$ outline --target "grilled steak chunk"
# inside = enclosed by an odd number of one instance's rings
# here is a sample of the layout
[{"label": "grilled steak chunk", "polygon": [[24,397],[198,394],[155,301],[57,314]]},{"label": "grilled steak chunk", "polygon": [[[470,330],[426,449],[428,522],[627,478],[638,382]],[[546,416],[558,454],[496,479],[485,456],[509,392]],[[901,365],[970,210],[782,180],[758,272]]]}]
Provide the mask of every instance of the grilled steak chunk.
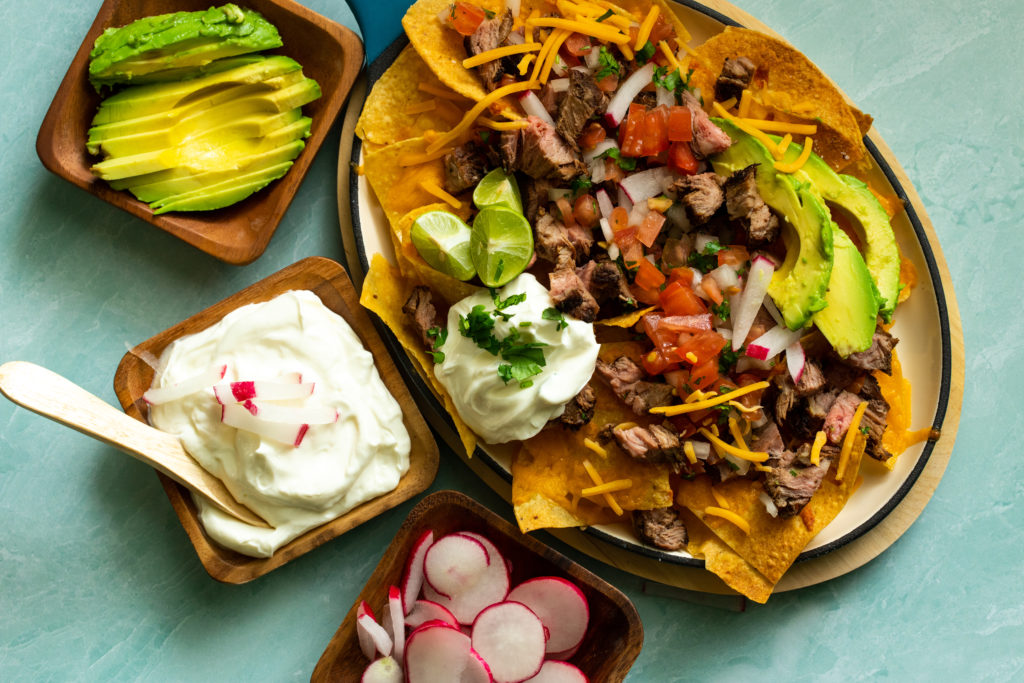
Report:
[{"label": "grilled steak chunk", "polygon": [[[518,129],[502,132],[499,141],[499,154],[503,170],[509,175],[519,168],[520,157],[520,153],[522,145],[522,131]],[[546,196],[542,199],[546,202]]]},{"label": "grilled steak chunk", "polygon": [[629,428],[613,430],[613,435],[620,448],[634,459],[655,464],[668,464],[675,472],[679,472],[683,464],[683,455],[680,441],[676,432],[669,428],[671,424],[666,422],[665,425],[652,424],[647,426],[634,426]]},{"label": "grilled steak chunk", "polygon": [[[505,44],[513,25],[513,19],[511,11],[507,10],[500,15],[482,21],[473,34],[465,38],[464,43],[467,53],[472,56],[494,49]],[[502,77],[507,73],[515,73],[515,62],[507,57],[485,63],[477,67],[479,75],[488,91],[495,90],[500,84]]]},{"label": "grilled steak chunk", "polygon": [[665,550],[679,550],[687,544],[688,538],[687,532],[678,510],[673,507],[666,507],[650,510],[634,510],[632,515],[633,525],[636,534],[643,542]]},{"label": "grilled steak chunk", "polygon": [[818,365],[808,358],[805,362],[803,371],[800,377],[800,381],[796,383],[795,392],[798,397],[806,397],[818,392],[824,387],[826,383],[824,375]]},{"label": "grilled steak chunk", "polygon": [[751,444],[751,450],[758,452],[766,452],[773,456],[779,456],[785,448],[778,425],[771,420],[767,425],[764,426],[758,436]]},{"label": "grilled steak chunk", "polygon": [[892,350],[899,341],[887,332],[879,327],[874,333],[871,346],[865,351],[851,354],[842,361],[850,366],[865,371],[880,370],[886,374],[891,374],[892,356]]},{"label": "grilled steak chunk", "polygon": [[625,278],[619,266],[614,262],[606,259],[588,261],[581,267],[577,269],[577,274],[595,299],[601,307],[619,311],[636,307],[636,302],[629,289]]},{"label": "grilled steak chunk", "polygon": [[522,196],[524,208],[524,214],[531,225],[535,224],[541,215],[548,202],[548,191],[551,186],[546,180],[535,180],[531,178],[526,178],[519,184],[522,191]]},{"label": "grilled steak chunk", "polygon": [[861,423],[861,429],[867,429],[866,453],[871,457],[884,462],[893,456],[882,446],[881,439],[887,425],[887,420],[890,407],[887,401],[883,398],[879,384],[873,375],[869,374],[865,376],[859,396],[868,401]]},{"label": "grilled steak chunk", "polygon": [[575,260],[575,250],[569,239],[569,234],[565,225],[556,219],[550,214],[545,213],[539,217],[534,225],[535,248],[538,258],[557,264],[560,259],[560,255],[564,252],[568,254],[570,259]]},{"label": "grilled steak chunk", "polygon": [[726,150],[732,143],[731,138],[711,121],[708,115],[701,106],[699,101],[688,90],[682,90],[682,104],[688,108],[691,114],[693,138],[691,146],[698,156],[705,157]]},{"label": "grilled steak chunk", "polygon": [[456,148],[444,156],[445,180],[445,190],[452,194],[458,194],[474,186],[484,177],[488,169],[488,163],[486,157],[477,147],[474,143],[470,142]]},{"label": "grilled steak chunk", "polygon": [[746,232],[751,245],[772,242],[777,236],[779,229],[778,219],[771,211],[760,195],[756,183],[756,172],[757,164],[752,164],[730,176],[724,183],[725,203],[730,219],[738,221]]},{"label": "grilled steak chunk", "polygon": [[832,389],[827,390],[823,390],[806,398],[806,411],[813,417],[820,420],[824,420],[840,392],[840,390]]},{"label": "grilled steak chunk", "polygon": [[718,175],[712,172],[689,176],[684,176],[675,181],[670,189],[675,190],[678,194],[678,199],[685,208],[692,224],[699,225],[707,222],[718,210],[726,199],[722,189],[722,181]]},{"label": "grilled steak chunk", "polygon": [[848,391],[843,391],[832,404],[825,419],[824,430],[829,442],[835,444],[839,443],[843,438],[848,430],[855,411],[862,398]]},{"label": "grilled steak chunk", "polygon": [[593,416],[596,401],[596,397],[592,386],[588,383],[566,406],[563,413],[556,420],[571,429],[576,430],[590,422]]},{"label": "grilled steak chunk", "polygon": [[410,321],[419,333],[425,346],[432,349],[434,340],[427,333],[429,329],[441,327],[435,307],[432,302],[432,292],[427,286],[416,286],[402,308],[403,313],[407,315]]},{"label": "grilled steak chunk", "polygon": [[[552,126],[536,117],[530,115],[527,128],[519,130],[521,141],[517,168],[534,179],[549,178],[562,181],[567,181],[584,172],[585,168],[577,153],[565,143]],[[503,133],[502,139],[503,145],[505,137]]]},{"label": "grilled steak chunk", "polygon": [[556,126],[558,132],[573,149],[579,150],[577,140],[588,120],[604,111],[608,101],[607,97],[597,86],[593,77],[587,72],[574,68],[569,71],[569,88],[558,107]]},{"label": "grilled steak chunk", "polygon": [[563,249],[560,253],[556,267],[549,275],[549,288],[552,299],[559,310],[585,322],[593,322],[596,318],[599,306],[582,281],[576,273],[572,252]]},{"label": "grilled steak chunk", "polygon": [[820,486],[835,454],[835,449],[822,449],[818,466],[810,464],[810,444],[804,443],[796,453],[786,450],[777,455],[772,455],[765,464],[772,469],[765,476],[765,485],[767,492],[779,510],[779,516],[785,518],[792,517],[800,513]]},{"label": "grilled steak chunk", "polygon": [[743,90],[748,87],[756,69],[755,65],[750,59],[741,56],[734,59],[726,58],[723,64],[722,71],[715,84],[715,100],[724,101],[730,98],[740,99]]},{"label": "grilled steak chunk", "polygon": [[673,400],[673,388],[667,384],[651,382],[643,379],[645,375],[641,367],[628,357],[622,356],[610,364],[598,359],[596,369],[609,383],[614,393],[639,415],[646,415],[652,407],[667,405]]}]

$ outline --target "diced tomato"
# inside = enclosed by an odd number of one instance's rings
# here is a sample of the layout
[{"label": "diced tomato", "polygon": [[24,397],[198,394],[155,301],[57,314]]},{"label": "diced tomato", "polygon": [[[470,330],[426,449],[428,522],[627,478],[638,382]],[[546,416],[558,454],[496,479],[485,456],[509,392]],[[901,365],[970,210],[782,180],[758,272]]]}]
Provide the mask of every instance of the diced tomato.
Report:
[{"label": "diced tomato", "polygon": [[640,259],[635,281],[636,285],[643,289],[657,289],[664,283],[666,279],[664,274],[646,258]]},{"label": "diced tomato", "polygon": [[634,103],[629,106],[627,118],[620,128],[620,155],[628,157],[637,157],[643,154],[643,125],[646,118],[644,105]]},{"label": "diced tomato", "polygon": [[692,117],[688,108],[681,106],[674,106],[669,109],[668,130],[668,139],[672,142],[688,142],[692,140]]},{"label": "diced tomato", "polygon": [[734,268],[738,268],[751,259],[748,250],[743,245],[730,245],[730,246],[717,252],[718,265],[728,265]]},{"label": "diced tomato", "polygon": [[452,7],[450,17],[450,21],[451,25],[456,31],[465,36],[472,35],[486,17],[485,11],[477,6],[462,2],[456,2]]},{"label": "diced tomato", "polygon": [[567,197],[563,196],[556,199],[556,204],[561,214],[562,221],[568,229],[576,226],[573,209]]},{"label": "diced tomato", "polygon": [[618,243],[618,234],[629,227],[628,223],[629,215],[625,208],[621,207],[615,207],[612,212],[610,218],[610,223],[612,230]]},{"label": "diced tomato", "polygon": [[650,111],[646,112],[641,128],[642,144],[642,156],[655,156],[669,148],[668,131],[668,123],[669,111],[667,106],[661,105]]},{"label": "diced tomato", "polygon": [[664,311],[669,315],[694,315],[707,313],[707,309],[703,302],[696,294],[691,287],[676,281],[670,283],[660,294],[660,300]]},{"label": "diced tomato", "polygon": [[596,122],[590,122],[578,138],[578,144],[583,149],[591,149],[606,138],[607,134],[603,126]]},{"label": "diced tomato", "polygon": [[613,92],[618,89],[619,80],[617,75],[613,74],[609,74],[596,81],[597,88],[604,92]]},{"label": "diced tomato", "polygon": [[673,170],[681,174],[688,175],[692,175],[696,174],[698,164],[696,159],[688,142],[675,142],[670,145],[668,152],[668,166]]},{"label": "diced tomato", "polygon": [[713,358],[695,366],[691,371],[690,380],[690,385],[695,389],[699,389],[704,390],[715,385],[717,380],[719,379],[717,358]]},{"label": "diced tomato", "polygon": [[653,45],[657,47],[659,42],[663,40],[669,40],[675,36],[675,32],[674,28],[670,23],[666,21],[663,14],[659,14],[650,33],[649,40]]},{"label": "diced tomato", "polygon": [[701,288],[716,305],[721,304],[724,298],[717,282],[712,277],[704,277],[701,281]]},{"label": "diced tomato", "polygon": [[677,341],[679,333],[694,333],[711,330],[711,313],[682,316],[662,316],[658,322],[658,330],[675,335]]},{"label": "diced tomato", "polygon": [[652,312],[643,316],[641,320],[642,326],[645,333],[655,346],[657,348],[666,350],[676,347],[678,336],[678,331],[673,331],[667,328],[663,328],[660,324],[661,319],[665,317],[659,312]]},{"label": "diced tomato", "polygon": [[645,217],[643,222],[638,228],[638,238],[641,243],[650,248],[661,231],[665,221],[665,217],[662,213],[652,210]]},{"label": "diced tomato", "polygon": [[656,349],[644,354],[641,358],[641,363],[645,371],[650,375],[657,375],[667,371],[678,371],[679,365],[668,357],[666,354]]},{"label": "diced tomato", "polygon": [[599,222],[599,209],[596,201],[592,195],[588,194],[583,194],[576,199],[573,209],[573,214],[577,223],[584,227],[589,229],[594,227]]},{"label": "diced tomato", "polygon": [[[659,305],[659,292],[655,289],[642,289],[633,284],[629,288],[632,295],[636,300],[648,306],[655,306]],[[627,265],[636,264],[642,257],[642,249],[637,242],[636,245],[641,249],[639,258],[631,259],[626,250],[623,250],[623,258]]]},{"label": "diced tomato", "polygon": [[688,267],[683,266],[681,267],[673,268],[669,275],[669,281],[674,282],[678,281],[691,288],[694,280],[694,270]]},{"label": "diced tomato", "polygon": [[[681,359],[686,359],[687,363],[697,366],[712,360],[716,363],[715,372],[717,376],[717,364],[718,356],[725,344],[725,339],[716,332],[708,330],[691,333],[683,332],[679,334],[678,339],[677,353]],[[696,363],[687,357],[687,353],[692,353],[697,359]]]},{"label": "diced tomato", "polygon": [[564,49],[571,55],[576,57],[580,57],[589,53],[593,46],[592,39],[588,36],[578,33],[571,33],[563,44]]}]

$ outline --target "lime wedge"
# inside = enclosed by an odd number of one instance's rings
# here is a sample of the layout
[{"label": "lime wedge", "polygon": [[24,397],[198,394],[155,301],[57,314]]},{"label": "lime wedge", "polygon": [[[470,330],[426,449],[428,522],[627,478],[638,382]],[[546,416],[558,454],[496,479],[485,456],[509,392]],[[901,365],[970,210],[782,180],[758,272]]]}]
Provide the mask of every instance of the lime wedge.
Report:
[{"label": "lime wedge", "polygon": [[496,168],[485,175],[478,184],[473,193],[473,202],[479,210],[494,206],[502,206],[523,214],[523,207],[520,193],[514,176],[507,174],[500,168]]},{"label": "lime wedge", "polygon": [[471,234],[470,251],[472,261],[483,284],[489,287],[500,287],[507,283],[524,271],[533,256],[534,244],[531,226],[522,213],[503,207],[493,206],[481,210],[474,220]]},{"label": "lime wedge", "polygon": [[470,280],[476,273],[471,254],[471,230],[459,217],[444,211],[430,211],[419,216],[414,222],[411,229],[411,240],[421,256],[430,266],[443,273],[462,281]]}]

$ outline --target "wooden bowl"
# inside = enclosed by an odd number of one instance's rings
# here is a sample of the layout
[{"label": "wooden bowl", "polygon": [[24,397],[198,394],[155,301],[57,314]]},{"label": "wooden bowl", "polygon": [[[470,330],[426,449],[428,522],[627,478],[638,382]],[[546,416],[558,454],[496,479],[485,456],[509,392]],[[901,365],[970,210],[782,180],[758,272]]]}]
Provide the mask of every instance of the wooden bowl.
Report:
[{"label": "wooden bowl", "polygon": [[322,98],[304,106],[304,113],[312,118],[311,134],[304,149],[286,175],[238,204],[213,211],[173,213],[155,216],[148,205],[135,199],[128,191],[117,191],[91,173],[90,166],[99,159],[86,153],[87,132],[101,99],[87,79],[89,53],[97,37],[108,27],[122,26],[143,17],[167,12],[205,10],[213,4],[210,0],[105,0],[73,60],[53,100],[37,136],[36,152],[47,169],[102,199],[142,219],[225,262],[240,265],[251,262],[263,253],[334,121],[365,59],[362,43],[353,32],[290,0],[246,0],[245,6],[259,12],[278,28],[285,46],[271,52],[285,54],[301,63],[307,76],[314,78],[322,89]]},{"label": "wooden bowl", "polygon": [[157,473],[168,496],[205,569],[213,578],[226,583],[241,584],[263,575],[425,490],[435,478],[439,460],[437,445],[368,315],[358,302],[358,297],[344,269],[337,262],[321,257],[310,257],[290,266],[185,320],[138,345],[121,359],[114,380],[115,392],[125,412],[140,421],[148,421],[148,409],[141,396],[152,383],[154,371],[142,358],[158,357],[171,342],[181,337],[201,331],[220,321],[228,313],[247,304],[266,301],[286,291],[303,289],[313,291],[327,307],[345,319],[371,353],[384,383],[402,408],[405,426],[411,439],[410,468],[393,491],[359,505],[349,512],[303,534],[280,548],[270,558],[253,558],[219,546],[207,537],[199,521],[197,510],[188,490],[162,474]]},{"label": "wooden bowl", "polygon": [[357,680],[369,663],[359,648],[355,632],[355,615],[358,604],[364,599],[377,614],[384,614],[389,585],[398,585],[406,560],[416,540],[428,529],[433,529],[435,537],[457,531],[473,531],[488,537],[512,564],[512,585],[536,576],[558,576],[574,582],[585,594],[590,606],[590,625],[581,647],[570,661],[581,669],[594,682],[609,683],[623,680],[642,648],[643,630],[636,608],[622,592],[574,562],[544,545],[532,537],[521,534],[516,527],[468,497],[455,491],[441,491],[426,497],[411,511],[321,657],[311,677],[312,683]]}]

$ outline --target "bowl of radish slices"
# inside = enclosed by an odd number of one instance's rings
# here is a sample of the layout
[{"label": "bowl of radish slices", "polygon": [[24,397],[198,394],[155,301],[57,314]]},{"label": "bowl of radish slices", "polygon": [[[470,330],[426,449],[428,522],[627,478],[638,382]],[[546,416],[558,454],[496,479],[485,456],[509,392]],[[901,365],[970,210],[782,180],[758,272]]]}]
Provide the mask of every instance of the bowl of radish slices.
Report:
[{"label": "bowl of radish slices", "polygon": [[621,681],[640,652],[644,635],[636,609],[624,594],[595,575],[531,537],[522,535],[516,527],[466,496],[454,491],[442,491],[427,497],[412,510],[318,662],[311,681],[420,682],[455,681],[465,683],[569,683]]}]

